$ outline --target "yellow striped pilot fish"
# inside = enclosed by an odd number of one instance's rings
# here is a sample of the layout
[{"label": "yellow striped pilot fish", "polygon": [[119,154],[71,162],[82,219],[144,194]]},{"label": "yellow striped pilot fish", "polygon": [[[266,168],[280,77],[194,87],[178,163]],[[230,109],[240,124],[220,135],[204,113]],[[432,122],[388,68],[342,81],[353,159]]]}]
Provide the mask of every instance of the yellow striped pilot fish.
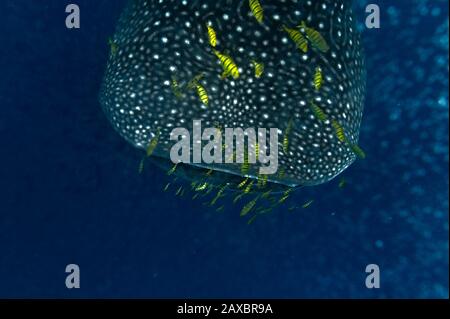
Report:
[{"label": "yellow striped pilot fish", "polygon": [[322,69],[319,67],[317,67],[315,71],[314,80],[314,85],[316,90],[319,91],[321,88],[323,84],[323,80]]},{"label": "yellow striped pilot fish", "polygon": [[333,119],[332,121],[332,125],[335,130],[336,135],[339,141],[342,142],[346,142],[346,137],[344,129],[339,123],[339,122]]},{"label": "yellow striped pilot fish", "polygon": [[350,147],[351,149],[357,157],[361,159],[365,159],[366,157],[366,155],[364,151],[356,144],[350,144]]},{"label": "yellow striped pilot fish", "polygon": [[209,40],[209,44],[210,42],[211,47],[215,48],[217,45],[217,36],[216,32],[212,26],[211,25],[207,25],[208,34]]},{"label": "yellow striped pilot fish", "polygon": [[291,133],[293,124],[293,120],[291,119],[288,123],[288,125],[285,131],[285,133],[283,137],[283,149],[284,153],[286,153],[288,152],[289,144],[289,136]]},{"label": "yellow striped pilot fish", "polygon": [[240,75],[239,70],[236,64],[233,59],[229,56],[218,51],[214,49],[213,51],[222,64],[224,71],[222,75],[223,80],[224,79],[230,76],[231,76],[235,79],[238,79]]},{"label": "yellow striped pilot fish", "polygon": [[204,105],[208,105],[209,103],[209,98],[208,94],[206,90],[201,84],[197,83],[196,86],[197,93],[201,101]]},{"label": "yellow striped pilot fish", "polygon": [[291,28],[289,28],[285,25],[282,26],[283,30],[288,33],[289,36],[299,49],[305,53],[308,51],[308,43],[307,41],[301,32],[295,29]]},{"label": "yellow striped pilot fish", "polygon": [[257,78],[261,78],[264,72],[264,64],[259,62],[255,60],[252,60],[252,63],[255,70],[255,77]]},{"label": "yellow striped pilot fish", "polygon": [[264,19],[264,11],[262,6],[259,0],[249,0],[249,5],[252,12],[254,16],[259,23],[262,23]]},{"label": "yellow striped pilot fish", "polygon": [[312,111],[315,117],[321,121],[324,122],[327,120],[327,116],[323,110],[313,102],[311,101],[309,104]]},{"label": "yellow striped pilot fish", "polygon": [[304,28],[306,35],[308,39],[312,44],[315,47],[324,53],[328,52],[330,48],[329,47],[326,41],[322,35],[317,31],[313,29],[308,27],[304,21],[303,21],[301,25],[302,28]]},{"label": "yellow striped pilot fish", "polygon": [[148,157],[150,157],[153,153],[157,146],[159,142],[160,134],[160,130],[158,129],[156,134],[155,135],[151,140],[147,148],[146,152]]}]

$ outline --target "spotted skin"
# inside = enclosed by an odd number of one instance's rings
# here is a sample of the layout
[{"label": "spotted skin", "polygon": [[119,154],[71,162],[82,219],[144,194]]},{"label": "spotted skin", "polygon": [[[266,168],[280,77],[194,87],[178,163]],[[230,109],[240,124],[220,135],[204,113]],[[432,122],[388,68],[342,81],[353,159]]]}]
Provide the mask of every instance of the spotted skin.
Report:
[{"label": "spotted skin", "polygon": [[[355,29],[350,0],[260,0],[264,8],[264,24],[257,22],[246,1],[220,0],[215,1],[185,0],[131,0],[121,18],[113,39],[117,46],[117,53],[110,57],[100,94],[102,108],[117,132],[133,145],[144,150],[160,129],[159,144],[153,155],[168,159],[173,142],[168,139],[173,128],[182,127],[192,130],[193,120],[202,120],[202,127],[215,127],[214,123],[220,123],[221,127],[244,128],[279,128],[279,171],[267,178],[271,182],[291,186],[321,184],[334,178],[349,166],[357,157],[347,144],[336,139],[331,120],[336,120],[342,127],[351,146],[358,143],[365,93],[365,69],[359,34]],[[301,52],[282,29],[283,25],[295,26],[303,22],[321,34],[329,46],[328,52],[312,49],[305,53]],[[222,79],[223,66],[214,53],[205,34],[205,25],[214,25],[218,38],[216,50],[232,57],[238,68],[240,77]],[[171,81],[175,76],[183,87],[198,74],[203,74],[202,83],[209,96],[208,106],[204,105],[197,94],[188,94],[181,100],[173,94]],[[196,164],[205,168],[242,176],[240,164]],[[325,79],[319,92],[310,85],[318,66],[322,69]],[[327,114],[328,120],[321,125],[317,120],[309,105],[311,100]],[[289,137],[289,151],[283,152],[283,132],[291,119],[293,124]],[[262,61],[265,67],[264,76],[256,80],[252,60]],[[254,178],[258,175],[259,164],[252,164],[247,175]]]}]

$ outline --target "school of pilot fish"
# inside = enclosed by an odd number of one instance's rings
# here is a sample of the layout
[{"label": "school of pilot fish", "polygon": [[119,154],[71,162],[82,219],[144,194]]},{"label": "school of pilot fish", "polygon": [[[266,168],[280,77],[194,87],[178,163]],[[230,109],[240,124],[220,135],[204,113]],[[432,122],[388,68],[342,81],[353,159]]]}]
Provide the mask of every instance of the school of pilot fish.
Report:
[{"label": "school of pilot fish", "polygon": [[[111,52],[100,94],[102,108],[117,132],[133,145],[147,151],[146,156],[168,159],[173,142],[168,139],[173,128],[182,127],[192,130],[193,120],[202,120],[203,127],[232,128],[277,128],[280,136],[278,150],[279,166],[277,174],[262,177],[257,174],[257,164],[241,163],[202,166],[209,176],[218,171],[242,177],[238,187],[248,194],[252,188],[273,183],[291,187],[320,184],[335,178],[358,158],[365,158],[365,153],[358,143],[364,104],[366,70],[359,34],[355,27],[350,0],[222,0],[215,1],[186,0],[134,0],[129,2],[118,24],[116,33],[110,40]],[[194,190],[208,190],[207,183],[199,182],[192,186]],[[245,205],[241,214],[245,215],[255,207],[252,201]],[[259,149],[258,143],[249,147]],[[218,199],[224,193],[219,189]],[[260,196],[270,196],[264,192]]]}]

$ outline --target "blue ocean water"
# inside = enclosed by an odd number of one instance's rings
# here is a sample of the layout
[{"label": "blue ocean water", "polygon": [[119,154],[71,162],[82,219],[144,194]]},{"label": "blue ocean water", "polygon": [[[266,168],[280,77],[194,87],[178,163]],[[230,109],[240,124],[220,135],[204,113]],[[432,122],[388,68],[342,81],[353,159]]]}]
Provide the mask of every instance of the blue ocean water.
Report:
[{"label": "blue ocean water", "polygon": [[[343,173],[348,185],[340,190],[337,180],[324,185],[298,190],[293,197],[300,203],[314,197],[314,205],[305,210],[290,212],[283,206],[249,226],[232,204],[219,213],[198,201],[177,197],[171,192],[162,192],[167,177],[164,171],[152,167],[139,176],[137,169],[142,153],[129,145],[114,132],[100,108],[98,94],[109,52],[107,41],[126,2],[119,0],[77,0],[82,12],[80,31],[65,29],[66,7],[71,1],[4,0],[0,4],[0,58],[0,136],[1,142],[0,199],[0,297],[62,297],[245,298],[448,298],[448,191],[448,2],[436,0],[398,0],[355,1],[355,11],[363,34],[368,72],[367,97],[360,142],[369,157],[356,163]],[[382,11],[381,30],[364,28],[365,8],[368,3],[378,3]],[[81,271],[81,288],[69,290],[65,285],[65,266],[72,263],[79,264]],[[381,289],[366,289],[366,264],[378,264],[381,271]]]}]

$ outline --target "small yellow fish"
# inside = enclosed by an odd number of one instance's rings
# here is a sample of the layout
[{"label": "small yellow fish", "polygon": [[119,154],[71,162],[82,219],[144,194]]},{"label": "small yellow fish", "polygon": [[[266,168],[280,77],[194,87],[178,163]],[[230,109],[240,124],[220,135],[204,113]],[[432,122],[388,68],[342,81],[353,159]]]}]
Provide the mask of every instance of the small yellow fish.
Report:
[{"label": "small yellow fish", "polygon": [[216,195],[213,199],[209,204],[210,206],[214,206],[216,203],[221,197],[222,196]]},{"label": "small yellow fish", "polygon": [[238,79],[240,76],[239,70],[236,64],[233,59],[229,56],[225,54],[223,54],[218,51],[214,49],[213,50],[214,54],[215,54],[222,64],[224,71],[222,75],[222,79],[226,79],[227,77],[231,76],[235,79]]},{"label": "small yellow fish", "polygon": [[350,144],[350,147],[351,149],[357,157],[361,159],[365,159],[366,157],[366,155],[364,151],[356,144]]},{"label": "small yellow fish", "polygon": [[308,43],[307,41],[301,32],[295,29],[291,28],[289,28],[285,25],[282,26],[282,27],[284,31],[286,31],[291,39],[291,41],[292,39],[299,49],[305,53],[308,51]]},{"label": "small yellow fish", "polygon": [[169,174],[169,176],[175,173],[176,169],[177,169],[178,163],[174,165],[167,173],[168,176]]},{"label": "small yellow fish", "polygon": [[151,140],[148,146],[146,151],[147,157],[150,157],[152,155],[158,144],[160,135],[160,130],[158,129],[156,134],[155,135]]},{"label": "small yellow fish", "polygon": [[249,183],[244,190],[245,195],[246,194],[250,193],[254,183],[253,181]]},{"label": "small yellow fish", "polygon": [[195,189],[195,191],[199,192],[202,191],[206,190],[207,186],[208,188],[208,184],[206,181],[205,183],[198,185]]},{"label": "small yellow fish", "polygon": [[268,181],[268,175],[266,174],[261,174],[263,175],[259,175],[258,180],[258,187],[260,188],[264,188],[266,185]]},{"label": "small yellow fish", "polygon": [[188,83],[187,87],[190,89],[194,89],[199,82],[200,81],[202,80],[205,75],[204,73],[201,73],[197,75]]},{"label": "small yellow fish", "polygon": [[222,134],[224,127],[224,125],[217,121],[213,121],[215,122],[213,124],[216,129]]},{"label": "small yellow fish", "polygon": [[188,89],[195,89],[201,101],[204,105],[208,105],[209,103],[209,97],[207,92],[205,88],[198,82],[204,77],[204,73],[201,73],[193,78],[187,85]]},{"label": "small yellow fish", "polygon": [[332,125],[335,130],[336,136],[340,142],[346,142],[347,138],[346,140],[345,132],[342,126],[337,121],[333,119],[332,121]]},{"label": "small yellow fish", "polygon": [[236,163],[237,161],[237,155],[236,150],[233,150],[232,159],[232,161]]},{"label": "small yellow fish", "polygon": [[241,164],[241,174],[244,175],[248,174],[248,173],[250,169],[250,164],[248,158],[248,151],[245,151],[244,158],[244,163]]},{"label": "small yellow fish", "polygon": [[286,201],[286,200],[290,195],[290,193],[294,190],[291,188],[287,190],[282,194],[282,195],[278,203],[280,203],[280,204]]},{"label": "small yellow fish", "polygon": [[262,23],[264,19],[264,10],[259,0],[249,0],[249,5],[252,12],[254,16],[259,23]]},{"label": "small yellow fish", "polygon": [[288,125],[285,131],[285,133],[283,137],[283,147],[284,153],[286,153],[288,152],[289,142],[289,137],[291,133],[293,124],[293,120],[291,119],[288,123]]},{"label": "small yellow fish", "polygon": [[[216,135],[218,136],[222,136],[222,129],[220,127],[216,127]],[[223,145],[222,148],[223,150]]]},{"label": "small yellow fish", "polygon": [[217,211],[215,212],[219,212],[219,213],[224,211],[225,206],[223,205],[215,210]]},{"label": "small yellow fish", "polygon": [[223,143],[222,146],[222,151],[225,152],[227,147],[226,143]]},{"label": "small yellow fish", "polygon": [[309,28],[303,20],[301,27],[305,29],[306,35],[308,39],[312,44],[315,47],[319,50],[324,53],[328,52],[330,48],[329,47],[326,41],[322,35],[317,31],[312,28]]},{"label": "small yellow fish", "polygon": [[175,78],[177,77],[172,77],[171,85],[172,91],[175,96],[177,99],[181,99],[183,98],[183,94],[177,79]]},{"label": "small yellow fish", "polygon": [[285,175],[285,169],[282,167],[278,172],[278,178],[283,179]]},{"label": "small yellow fish", "polygon": [[247,223],[249,225],[250,225],[255,221],[258,216],[258,214],[256,214],[250,218]]},{"label": "small yellow fish", "polygon": [[255,198],[244,206],[241,211],[240,216],[242,217],[247,215],[255,206],[258,199],[259,198]]},{"label": "small yellow fish", "polygon": [[109,38],[108,41],[108,43],[110,47],[110,51],[112,56],[115,56],[117,53],[119,48],[117,43],[111,38]]},{"label": "small yellow fish", "polygon": [[252,60],[252,63],[255,70],[255,77],[259,79],[260,78],[261,78],[264,72],[265,67],[264,64],[259,62],[255,60]]},{"label": "small yellow fish", "polygon": [[245,193],[241,193],[239,194],[234,198],[233,203],[235,204],[245,195],[246,195]]},{"label": "small yellow fish", "polygon": [[202,85],[197,83],[196,87],[197,93],[202,103],[207,106],[209,103],[209,98],[208,94],[206,90]]},{"label": "small yellow fish", "polygon": [[[235,161],[235,150],[233,150],[233,154],[232,154],[227,158],[226,158],[225,162],[228,163],[236,162]],[[224,143],[222,148],[224,153],[228,146]]]},{"label": "small yellow fish", "polygon": [[327,116],[323,110],[313,102],[311,101],[309,104],[312,111],[315,117],[319,119],[320,121],[324,122],[327,120]]},{"label": "small yellow fish", "polygon": [[262,207],[262,209],[258,211],[258,214],[256,215],[261,215],[266,214],[271,212],[275,206],[271,206],[267,208]]},{"label": "small yellow fish", "polygon": [[271,211],[276,207],[274,206],[273,205],[268,207],[265,205],[263,206],[259,206],[255,211],[256,214],[259,215],[265,214]]},{"label": "small yellow fish", "polygon": [[210,42],[211,47],[215,48],[217,45],[217,35],[215,30],[211,25],[207,25],[208,34],[209,40],[209,44]]},{"label": "small yellow fish", "polygon": [[289,135],[287,134],[285,134],[283,138],[283,149],[284,153],[287,153],[288,152],[289,140]]},{"label": "small yellow fish", "polygon": [[273,190],[269,190],[265,192],[261,195],[261,197],[266,199],[267,198],[269,197],[272,191]]},{"label": "small yellow fish", "polygon": [[213,169],[209,169],[206,173],[205,175],[207,176],[211,176],[212,175],[214,170]]},{"label": "small yellow fish", "polygon": [[145,160],[146,159],[144,156],[140,162],[138,171],[140,175],[141,174],[142,174],[144,170]]},{"label": "small yellow fish", "polygon": [[183,188],[184,187],[180,186],[176,193],[176,196],[182,196]]},{"label": "small yellow fish", "polygon": [[276,196],[270,196],[266,199],[275,207],[277,204],[278,206],[278,203],[275,197]]},{"label": "small yellow fish", "polygon": [[215,198],[211,201],[210,206],[216,205],[215,204],[222,196],[225,190],[228,186],[226,183],[222,188],[220,188]]},{"label": "small yellow fish", "polygon": [[317,67],[315,71],[314,80],[314,85],[316,90],[319,91],[321,88],[323,84],[323,80],[322,69],[319,67]]},{"label": "small yellow fish", "polygon": [[243,188],[246,184],[248,182],[249,178],[248,177],[246,178],[239,184],[238,184],[237,188],[239,189]]},{"label": "small yellow fish", "polygon": [[268,179],[268,174],[263,174],[263,179],[262,177],[263,181],[263,187],[267,185]]},{"label": "small yellow fish", "polygon": [[281,204],[283,203],[288,199],[289,195],[285,195],[281,197],[278,203]]},{"label": "small yellow fish", "polygon": [[305,209],[309,207],[313,204],[314,200],[311,200],[302,205],[302,208]]},{"label": "small yellow fish", "polygon": [[255,155],[256,161],[259,161],[259,153],[260,149],[259,144],[257,141],[255,144]]},{"label": "small yellow fish", "polygon": [[341,189],[345,187],[347,182],[346,181],[343,177],[339,182],[338,187],[341,188]]}]

